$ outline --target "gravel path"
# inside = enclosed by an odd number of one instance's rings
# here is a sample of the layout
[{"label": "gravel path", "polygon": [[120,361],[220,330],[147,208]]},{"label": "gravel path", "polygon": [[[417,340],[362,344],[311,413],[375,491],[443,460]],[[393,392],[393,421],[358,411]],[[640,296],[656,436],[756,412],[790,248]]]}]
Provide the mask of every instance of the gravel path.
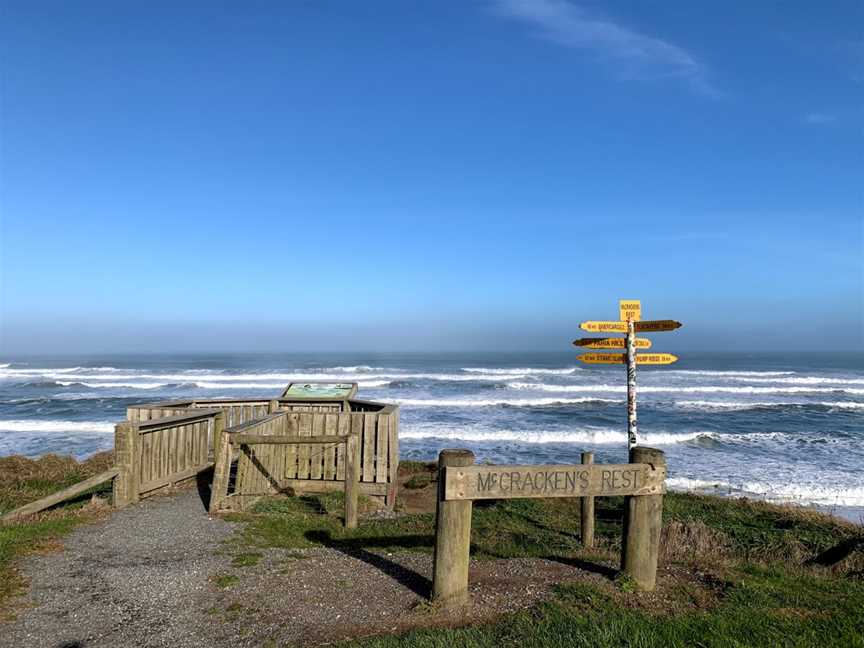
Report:
[{"label": "gravel path", "polygon": [[[232,535],[235,525],[208,516],[198,492],[194,489],[151,499],[113,514],[107,520],[78,528],[65,539],[63,552],[27,558],[20,567],[31,585],[24,608],[15,622],[0,626],[0,647],[98,648],[119,646],[172,647],[308,646],[358,636],[406,630],[418,626],[451,625],[494,618],[504,612],[533,604],[547,595],[552,583],[579,578],[603,578],[570,565],[544,560],[472,561],[471,578],[472,609],[459,613],[438,611],[425,603],[430,586],[431,555],[376,553],[359,547],[352,549],[264,550],[257,565],[232,565],[232,555],[223,542]],[[214,576],[228,577],[214,583]]]},{"label": "gravel path", "polygon": [[53,646],[67,648],[128,645],[185,647],[202,645],[202,638],[198,633],[201,626],[202,602],[211,596],[208,579],[226,560],[217,554],[218,545],[232,533],[233,524],[209,518],[197,490],[189,489],[172,496],[154,498],[114,513],[106,521],[81,527],[65,538],[63,551],[45,556],[32,557],[23,562],[22,570],[30,585],[27,603],[34,606],[21,612],[17,621],[0,629],[0,645],[25,648]]}]

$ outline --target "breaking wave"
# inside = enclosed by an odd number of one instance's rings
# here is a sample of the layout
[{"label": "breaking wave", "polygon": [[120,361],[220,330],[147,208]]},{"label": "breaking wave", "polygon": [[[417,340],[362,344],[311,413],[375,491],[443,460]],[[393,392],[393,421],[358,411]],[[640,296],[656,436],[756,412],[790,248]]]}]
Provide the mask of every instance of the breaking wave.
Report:
[{"label": "breaking wave", "polygon": [[[468,428],[423,428],[400,431],[400,438],[409,439],[439,439],[484,442],[493,441],[506,441],[536,444],[547,443],[570,444],[589,444],[596,445],[617,444],[626,445],[627,434],[622,430],[604,429],[587,429],[572,431],[525,431],[503,430],[479,430]],[[651,445],[668,445],[688,442],[701,438],[710,438],[717,435],[709,432],[694,432],[681,434],[669,433],[660,433],[641,435],[642,442]]]},{"label": "breaking wave", "polygon": [[0,420],[0,431],[7,432],[52,432],[109,433],[114,432],[114,424],[109,422],[95,421],[38,420]]}]

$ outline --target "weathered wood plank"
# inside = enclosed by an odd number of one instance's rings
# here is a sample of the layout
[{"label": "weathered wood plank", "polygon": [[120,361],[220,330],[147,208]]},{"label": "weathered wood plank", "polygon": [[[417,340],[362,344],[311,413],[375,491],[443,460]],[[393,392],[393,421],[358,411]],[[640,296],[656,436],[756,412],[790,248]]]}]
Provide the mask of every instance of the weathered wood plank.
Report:
[{"label": "weathered wood plank", "polygon": [[446,470],[445,499],[450,500],[522,498],[570,497],[662,494],[665,490],[664,481],[666,473],[664,466],[654,470],[649,464],[634,464],[558,465],[516,466],[478,466],[454,467]]},{"label": "weathered wood plank", "polygon": [[375,482],[380,483],[387,483],[387,465],[389,457],[388,453],[389,431],[389,416],[378,414],[376,422],[376,442],[375,465]]},{"label": "weathered wood plank", "polygon": [[363,415],[362,458],[362,480],[366,482],[374,482],[375,431],[377,420],[377,414],[368,413]]},{"label": "weathered wood plank", "polygon": [[[335,478],[336,468],[336,453],[337,445],[333,445],[324,447],[322,479],[331,480]],[[337,435],[338,414],[332,413],[324,414],[324,435],[334,437]]]},{"label": "weathered wood plank", "polygon": [[[342,443],[346,440],[347,436],[333,435],[309,436],[292,435],[290,436],[278,435],[270,436],[261,434],[257,435],[251,434],[232,434],[229,438],[232,445],[248,444],[273,445],[294,445],[301,444],[332,445]],[[319,453],[322,449],[316,449]]]},{"label": "weathered wood plank", "polygon": [[[285,467],[283,475],[283,479],[294,479],[297,475],[297,446],[292,444],[288,446],[284,449],[285,461]],[[299,414],[292,412],[288,412],[285,416],[285,435],[290,436],[299,436]]]},{"label": "weathered wood plank", "polygon": [[180,472],[163,476],[159,478],[149,482],[141,484],[140,491],[142,495],[154,490],[188,479],[213,466],[213,462],[206,462],[201,464]]},{"label": "weathered wood plank", "polygon": [[[310,450],[310,479],[321,479],[322,476],[324,448],[314,448]],[[319,414],[313,415],[312,432],[312,437],[324,436],[324,417]]]},{"label": "weathered wood plank", "polygon": [[114,478],[119,472],[118,468],[114,467],[79,483],[13,510],[3,516],[4,521],[11,520],[22,516],[36,513],[80,494],[90,489]]},{"label": "weathered wood plank", "polygon": [[[310,467],[309,463],[310,449],[310,445],[297,445],[297,463],[298,461],[297,476],[298,479],[308,479],[310,474]],[[301,412],[299,418],[299,425],[298,432],[299,436],[312,436],[312,414],[305,412]]]},{"label": "weathered wood plank", "polygon": [[[345,464],[346,460],[345,453],[345,444],[339,444],[336,448],[336,465],[335,480],[344,480],[345,476]],[[338,413],[337,436],[345,436],[350,433],[351,427],[351,419],[349,413]]]}]

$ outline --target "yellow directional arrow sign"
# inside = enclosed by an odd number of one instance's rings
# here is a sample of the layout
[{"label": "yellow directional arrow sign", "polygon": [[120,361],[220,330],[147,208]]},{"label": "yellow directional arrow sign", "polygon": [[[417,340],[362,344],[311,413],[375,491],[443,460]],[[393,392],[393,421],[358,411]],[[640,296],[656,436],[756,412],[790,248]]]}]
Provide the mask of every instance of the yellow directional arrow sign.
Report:
[{"label": "yellow directional arrow sign", "polygon": [[608,332],[627,333],[628,329],[628,325],[627,322],[621,321],[587,321],[580,324],[581,329],[591,332]]},{"label": "yellow directional arrow sign", "polygon": [[586,353],[577,357],[577,359],[583,362],[591,364],[622,364],[625,360],[625,354],[601,353]]},{"label": "yellow directional arrow sign", "polygon": [[[646,321],[639,321],[634,323],[635,332],[654,332],[671,331],[681,327],[683,325],[679,322],[674,320],[650,320]],[[624,325],[626,330],[626,322]]]},{"label": "yellow directional arrow sign", "polygon": [[[582,338],[573,341],[574,346],[585,347],[591,349],[622,349],[626,347],[626,338]],[[650,340],[642,338],[635,338],[634,341],[635,346],[640,349],[646,349],[651,348],[652,344]]]},{"label": "yellow directional arrow sign", "polygon": [[664,353],[646,353],[644,354],[636,354],[636,360],[637,364],[661,365],[666,364],[671,364],[677,361],[678,357],[672,354]]}]

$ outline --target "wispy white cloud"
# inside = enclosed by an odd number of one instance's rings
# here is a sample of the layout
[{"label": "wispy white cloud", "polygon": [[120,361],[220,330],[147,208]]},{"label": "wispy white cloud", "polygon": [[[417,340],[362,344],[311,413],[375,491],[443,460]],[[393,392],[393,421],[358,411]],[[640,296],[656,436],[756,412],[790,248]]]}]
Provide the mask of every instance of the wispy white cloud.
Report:
[{"label": "wispy white cloud", "polygon": [[590,14],[578,6],[565,0],[493,0],[497,13],[531,24],[540,36],[560,45],[591,52],[601,61],[607,64],[623,79],[646,81],[668,78],[674,78],[684,81],[697,93],[719,97],[719,92],[708,80],[707,68],[685,49],[661,39],[636,32],[609,19]]},{"label": "wispy white cloud", "polygon": [[837,116],[831,113],[817,112],[812,112],[805,115],[804,121],[809,124],[819,125],[831,123],[837,120]]}]

